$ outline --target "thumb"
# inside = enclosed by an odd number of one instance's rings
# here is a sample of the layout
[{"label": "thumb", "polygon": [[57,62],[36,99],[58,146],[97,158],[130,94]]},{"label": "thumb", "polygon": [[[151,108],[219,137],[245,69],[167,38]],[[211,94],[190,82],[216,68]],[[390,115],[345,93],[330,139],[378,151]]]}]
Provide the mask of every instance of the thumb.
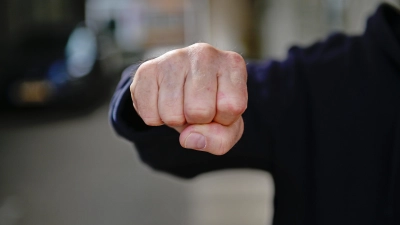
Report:
[{"label": "thumb", "polygon": [[207,124],[200,124],[190,125],[181,132],[179,140],[182,147],[192,149],[208,152],[215,155],[222,155],[228,152],[238,141],[241,137],[244,129],[244,124],[241,116],[237,121],[227,127],[218,123],[214,122]]}]

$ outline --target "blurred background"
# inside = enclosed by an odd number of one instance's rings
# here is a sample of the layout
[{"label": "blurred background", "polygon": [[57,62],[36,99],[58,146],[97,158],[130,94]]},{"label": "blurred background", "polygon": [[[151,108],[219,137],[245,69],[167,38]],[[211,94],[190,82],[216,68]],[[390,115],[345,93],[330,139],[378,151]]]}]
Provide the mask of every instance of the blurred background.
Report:
[{"label": "blurred background", "polygon": [[[287,49],[292,45],[306,46],[325,37],[332,32],[344,32],[357,35],[363,31],[366,19],[382,1],[374,0],[132,0],[0,0],[0,225],[95,225],[118,224],[151,225],[155,224],[172,225],[263,225],[272,223],[274,186],[270,175],[264,172],[244,169],[209,173],[188,181],[152,171],[139,161],[132,145],[116,136],[110,126],[108,119],[108,104],[121,72],[127,66],[140,60],[159,55],[169,50],[198,42],[207,42],[221,49],[239,52],[247,59],[285,58]],[[400,0],[385,1],[400,6]]]}]

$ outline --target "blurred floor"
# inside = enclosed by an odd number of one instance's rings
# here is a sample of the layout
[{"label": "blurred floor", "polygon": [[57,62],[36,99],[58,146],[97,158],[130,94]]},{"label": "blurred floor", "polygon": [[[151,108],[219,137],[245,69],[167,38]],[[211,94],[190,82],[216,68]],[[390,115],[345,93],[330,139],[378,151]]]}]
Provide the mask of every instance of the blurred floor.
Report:
[{"label": "blurred floor", "polygon": [[104,224],[131,225],[188,225],[239,224],[264,225],[270,222],[273,187],[271,179],[266,173],[243,170],[228,171],[208,174],[191,181],[183,181],[161,173],[155,173],[139,162],[131,144],[116,137],[108,122],[108,105],[106,104],[93,112],[70,118],[46,120],[46,114],[38,118],[29,115],[4,117],[0,119],[0,225],[100,225]]}]

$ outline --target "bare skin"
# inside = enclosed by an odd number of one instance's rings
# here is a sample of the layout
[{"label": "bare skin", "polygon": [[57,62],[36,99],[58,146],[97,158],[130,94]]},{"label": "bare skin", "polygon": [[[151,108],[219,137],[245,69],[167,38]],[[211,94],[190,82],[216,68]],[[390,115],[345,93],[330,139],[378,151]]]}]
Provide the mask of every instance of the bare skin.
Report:
[{"label": "bare skin", "polygon": [[188,47],[171,51],[159,57],[142,64],[137,71],[130,87],[131,95],[135,109],[146,124],[150,126],[156,126],[167,125],[180,133],[179,141],[182,147],[192,149],[204,151],[217,155],[223,155],[233,147],[242,136],[244,127],[242,116],[247,107],[247,73],[244,59],[238,53],[227,51],[222,51],[204,43],[198,43]]}]

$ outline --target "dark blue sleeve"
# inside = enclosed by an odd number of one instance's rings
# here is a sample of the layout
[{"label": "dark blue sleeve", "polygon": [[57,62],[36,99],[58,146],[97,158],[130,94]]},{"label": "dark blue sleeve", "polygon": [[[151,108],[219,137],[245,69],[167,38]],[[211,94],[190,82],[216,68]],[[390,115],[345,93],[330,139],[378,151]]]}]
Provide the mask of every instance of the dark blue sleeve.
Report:
[{"label": "dark blue sleeve", "polygon": [[[351,37],[341,34],[335,34],[322,41],[306,48],[294,47],[290,49],[286,61],[267,61],[259,63],[251,63],[247,64],[249,101],[247,110],[244,114],[245,129],[242,139],[225,156],[216,156],[201,152],[184,149],[180,146],[177,132],[165,126],[157,127],[147,127],[134,110],[130,97],[129,86],[131,82],[130,74],[134,73],[137,66],[133,66],[125,72],[112,101],[111,112],[112,123],[118,134],[134,143],[142,160],[153,168],[184,177],[191,177],[207,171],[229,168],[252,168],[272,171],[277,180],[289,177],[277,174],[288,174],[300,183],[304,181],[304,174],[310,174],[310,160],[326,155],[331,148],[336,154],[338,149],[353,149],[357,146],[371,147],[365,139],[372,141],[381,134],[374,131],[388,129],[391,121],[377,123],[373,133],[368,124],[374,118],[379,118],[382,113],[394,112],[392,101],[396,101],[398,75],[393,68],[397,68],[400,57],[397,37],[393,33],[398,27],[398,23],[392,18],[398,18],[396,14],[389,19],[390,12],[394,13],[390,7],[383,5],[369,21],[364,35]],[[327,166],[333,157],[327,157],[317,160]]]},{"label": "dark blue sleeve", "polygon": [[214,156],[206,153],[180,148],[177,132],[166,127],[147,127],[134,112],[130,98],[129,87],[131,79],[128,75],[136,70],[134,66],[123,77],[114,97],[111,108],[112,123],[118,134],[135,143],[141,159],[153,168],[184,177],[190,177],[212,170],[230,168],[253,168],[271,171],[275,181],[274,224],[400,224],[400,45],[400,15],[398,10],[386,4],[382,4],[368,21],[365,32],[361,35],[352,37],[341,34],[335,34],[320,42],[306,48],[293,47],[289,50],[287,59],[281,62],[275,61],[248,64],[248,85],[249,99],[248,108],[244,114],[245,128],[242,139],[225,156]]}]

